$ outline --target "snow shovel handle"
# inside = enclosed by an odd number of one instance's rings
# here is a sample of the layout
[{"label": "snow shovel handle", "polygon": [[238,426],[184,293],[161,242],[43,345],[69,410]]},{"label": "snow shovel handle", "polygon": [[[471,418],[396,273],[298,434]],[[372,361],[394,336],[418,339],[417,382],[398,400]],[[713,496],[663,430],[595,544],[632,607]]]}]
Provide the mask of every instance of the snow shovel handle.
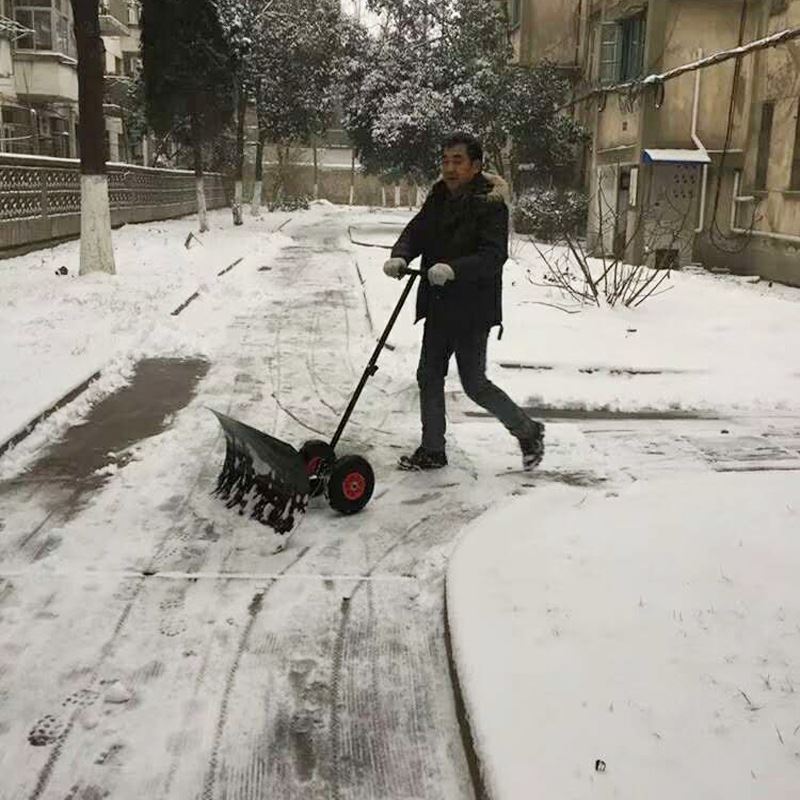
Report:
[{"label": "snow shovel handle", "polygon": [[399,275],[409,275],[410,279],[406,284],[386,327],[383,332],[347,407],[330,444],[334,450],[340,439],[354,409],[367,382],[377,371],[377,360],[387,341],[393,327],[412,289],[417,277],[423,274],[421,270],[402,268]]}]

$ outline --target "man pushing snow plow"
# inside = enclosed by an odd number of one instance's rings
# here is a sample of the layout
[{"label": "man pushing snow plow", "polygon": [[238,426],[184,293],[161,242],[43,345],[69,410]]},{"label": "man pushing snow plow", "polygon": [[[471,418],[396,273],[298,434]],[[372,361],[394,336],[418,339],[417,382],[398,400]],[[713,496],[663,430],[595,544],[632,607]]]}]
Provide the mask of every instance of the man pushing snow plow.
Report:
[{"label": "man pushing snow plow", "polygon": [[[325,494],[332,508],[343,514],[356,514],[366,506],[374,492],[375,478],[371,465],[361,455],[336,456],[336,447],[369,378],[377,371],[377,361],[417,277],[421,276],[416,305],[416,321],[424,319],[424,333],[417,375],[422,428],[421,444],[413,454],[401,457],[398,466],[404,470],[430,470],[447,466],[444,382],[452,355],[456,357],[460,380],[467,396],[498,419],[519,442],[524,470],[534,470],[544,456],[544,424],[533,420],[486,377],[486,353],[490,329],[502,325],[502,269],[508,257],[509,214],[508,186],[500,177],[482,173],[483,151],[479,141],[467,133],[454,133],[442,144],[442,177],[433,187],[421,210],[404,229],[383,269],[388,276],[399,279],[410,276],[331,441],[310,440],[299,449],[215,411],[226,437],[226,458],[215,492],[229,507],[283,534],[290,532],[307,508],[309,497]],[[408,265],[421,255],[421,270],[411,270]]]}]

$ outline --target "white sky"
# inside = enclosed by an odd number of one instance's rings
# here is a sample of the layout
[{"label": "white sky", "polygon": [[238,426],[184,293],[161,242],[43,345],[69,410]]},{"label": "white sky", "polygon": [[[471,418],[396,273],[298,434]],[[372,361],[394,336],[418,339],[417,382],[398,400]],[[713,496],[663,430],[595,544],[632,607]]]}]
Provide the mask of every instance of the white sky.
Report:
[{"label": "white sky", "polygon": [[379,18],[377,15],[369,11],[367,7],[367,0],[341,0],[342,7],[345,12],[353,16],[360,16],[361,21],[368,27],[372,27],[378,24]]}]

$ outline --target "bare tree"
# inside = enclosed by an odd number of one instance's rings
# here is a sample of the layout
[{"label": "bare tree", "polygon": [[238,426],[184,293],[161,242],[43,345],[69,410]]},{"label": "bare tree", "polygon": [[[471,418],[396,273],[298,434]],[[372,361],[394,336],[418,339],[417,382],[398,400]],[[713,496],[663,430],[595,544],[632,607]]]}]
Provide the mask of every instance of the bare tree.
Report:
[{"label": "bare tree", "polygon": [[[672,270],[678,267],[682,252],[689,246],[685,236],[686,227],[693,205],[677,204],[668,191],[661,192],[653,201],[648,197],[637,214],[633,226],[626,225],[626,236],[607,248],[609,228],[619,230],[621,214],[628,214],[609,203],[601,182],[598,186],[596,199],[598,210],[596,228],[589,232],[596,245],[590,253],[573,231],[562,232],[556,246],[546,249],[531,239],[547,269],[543,281],[559,290],[563,296],[577,305],[637,307],[649,299],[670,289],[666,284],[670,280]],[[643,240],[644,263],[627,263],[626,258],[632,244],[639,238]]]}]

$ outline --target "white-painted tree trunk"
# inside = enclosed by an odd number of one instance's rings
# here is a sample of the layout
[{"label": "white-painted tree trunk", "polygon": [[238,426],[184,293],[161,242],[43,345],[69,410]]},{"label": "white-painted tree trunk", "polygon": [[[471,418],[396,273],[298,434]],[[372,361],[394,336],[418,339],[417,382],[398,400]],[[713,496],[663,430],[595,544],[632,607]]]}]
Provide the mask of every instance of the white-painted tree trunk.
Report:
[{"label": "white-painted tree trunk", "polygon": [[421,190],[418,184],[415,187],[415,207],[419,208],[421,205]]},{"label": "white-painted tree trunk", "polygon": [[110,210],[108,188],[108,179],[106,175],[81,175],[81,219],[80,264],[79,271],[81,275],[98,271],[115,274],[115,263],[112,244]]},{"label": "white-painted tree trunk", "polygon": [[251,207],[251,212],[252,216],[257,217],[261,216],[262,197],[263,187],[263,181],[260,180],[255,182],[253,191],[253,195]]},{"label": "white-painted tree trunk", "polygon": [[385,208],[387,205],[387,198],[386,187],[382,185],[381,188],[382,206]]},{"label": "white-painted tree trunk", "polygon": [[416,185],[414,185],[414,192],[412,192],[412,186],[413,185],[409,184],[408,189],[408,205],[409,211],[413,210],[414,206],[415,199]]},{"label": "white-painted tree trunk", "polygon": [[209,231],[207,208],[204,186],[204,179],[203,176],[196,178],[196,186],[198,213],[200,228],[201,233]]},{"label": "white-painted tree trunk", "polygon": [[400,185],[396,183],[395,187],[394,202],[394,208],[399,208],[401,201],[401,192]]},{"label": "white-painted tree trunk", "polygon": [[235,182],[233,209],[232,207],[234,225],[238,226],[243,225],[243,183],[240,179]]}]

